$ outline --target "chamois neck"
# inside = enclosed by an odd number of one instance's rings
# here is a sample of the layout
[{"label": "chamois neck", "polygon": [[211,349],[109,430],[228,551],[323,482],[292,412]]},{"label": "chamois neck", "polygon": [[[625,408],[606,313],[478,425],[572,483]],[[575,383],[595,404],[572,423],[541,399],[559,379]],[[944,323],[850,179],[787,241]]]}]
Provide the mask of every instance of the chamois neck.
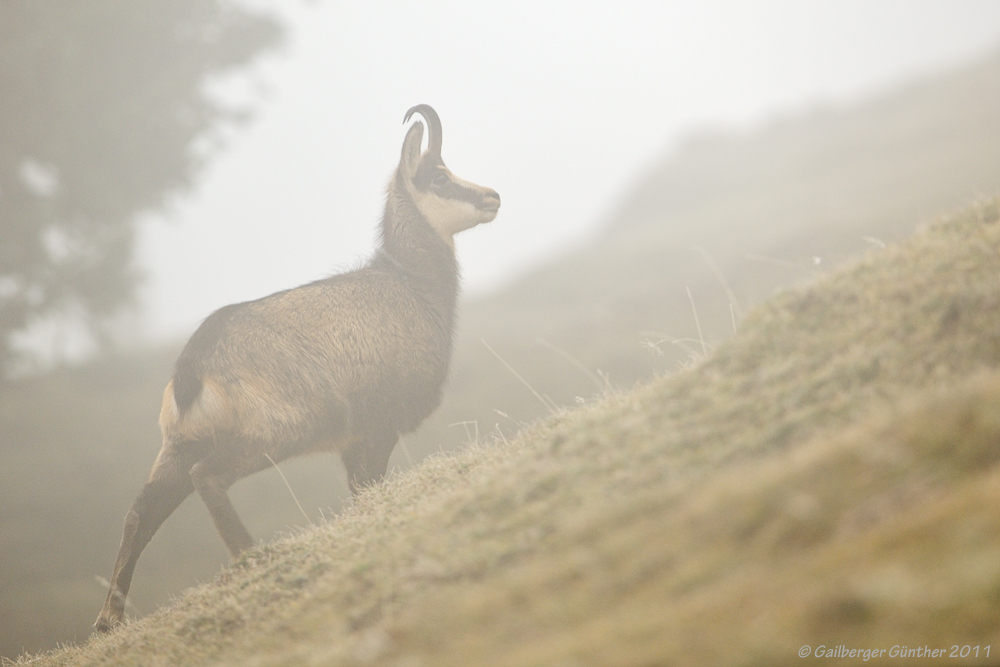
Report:
[{"label": "chamois neck", "polygon": [[450,321],[454,316],[459,284],[459,271],[453,247],[438,234],[415,206],[410,198],[390,191],[381,225],[379,247],[372,264],[384,270],[401,275],[406,284]]}]

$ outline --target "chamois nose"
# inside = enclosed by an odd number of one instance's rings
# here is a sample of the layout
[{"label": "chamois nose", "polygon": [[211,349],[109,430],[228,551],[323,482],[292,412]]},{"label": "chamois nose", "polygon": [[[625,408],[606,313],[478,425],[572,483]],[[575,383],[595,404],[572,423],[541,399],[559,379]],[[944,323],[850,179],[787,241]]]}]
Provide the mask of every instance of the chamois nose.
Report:
[{"label": "chamois nose", "polygon": [[500,196],[496,191],[489,189],[484,193],[482,203],[479,205],[482,210],[495,211],[499,209],[500,205]]}]

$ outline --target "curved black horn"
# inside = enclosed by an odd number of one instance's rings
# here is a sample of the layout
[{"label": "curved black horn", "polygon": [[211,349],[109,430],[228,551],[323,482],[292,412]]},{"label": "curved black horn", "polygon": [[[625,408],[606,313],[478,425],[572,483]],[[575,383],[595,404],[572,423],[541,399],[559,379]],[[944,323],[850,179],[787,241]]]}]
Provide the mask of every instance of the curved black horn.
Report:
[{"label": "curved black horn", "polygon": [[427,152],[440,158],[441,154],[442,138],[442,129],[440,120],[436,112],[431,106],[424,104],[419,104],[409,109],[406,113],[403,123],[408,122],[414,113],[418,113],[424,117],[428,124],[428,145]]}]

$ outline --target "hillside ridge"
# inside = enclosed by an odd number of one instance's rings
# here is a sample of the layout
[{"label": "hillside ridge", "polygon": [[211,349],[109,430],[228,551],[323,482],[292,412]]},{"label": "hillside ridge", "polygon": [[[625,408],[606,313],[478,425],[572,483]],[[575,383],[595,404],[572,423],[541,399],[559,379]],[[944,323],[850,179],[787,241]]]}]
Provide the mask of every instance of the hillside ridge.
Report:
[{"label": "hillside ridge", "polygon": [[[980,195],[1000,192],[1000,51],[974,62],[834,108],[797,111],[738,132],[719,131],[665,150],[660,163],[604,217],[604,233],[493,294],[462,302],[452,368],[442,407],[397,448],[390,465],[404,469],[438,451],[459,448],[478,432],[511,438],[521,426],[550,412],[483,344],[483,340],[551,403],[572,406],[601,394],[607,385],[622,389],[687,366],[701,347],[688,289],[695,303],[706,346],[723,349],[742,313],[791,285],[807,283],[884,244],[901,240],[942,212],[960,210]],[[14,383],[0,399],[0,580],[0,656],[84,638],[104,595],[94,576],[107,577],[121,536],[121,523],[161,445],[156,421],[162,393],[183,340],[173,347],[133,351]],[[211,579],[229,558],[203,506],[196,499],[184,503],[166,523],[143,555],[129,599],[140,609],[149,612],[187,586]],[[266,540],[304,520],[277,473],[270,469],[235,485],[230,495],[251,533]],[[332,456],[281,464],[311,519],[338,512],[349,495],[342,466]]]},{"label": "hillside ridge", "polygon": [[[141,664],[498,665],[799,664],[798,650],[836,644],[889,650],[896,645],[987,645],[998,640],[1000,564],[1000,342],[1000,199],[993,199],[930,226],[903,243],[869,252],[862,260],[813,283],[781,293],[748,314],[734,339],[687,367],[626,393],[612,394],[579,409],[562,411],[508,440],[503,435],[427,461],[369,490],[329,523],[250,551],[211,583],[189,591],[172,605],[102,638],[16,663],[39,665]],[[871,657],[875,664],[893,661],[888,654]]]}]

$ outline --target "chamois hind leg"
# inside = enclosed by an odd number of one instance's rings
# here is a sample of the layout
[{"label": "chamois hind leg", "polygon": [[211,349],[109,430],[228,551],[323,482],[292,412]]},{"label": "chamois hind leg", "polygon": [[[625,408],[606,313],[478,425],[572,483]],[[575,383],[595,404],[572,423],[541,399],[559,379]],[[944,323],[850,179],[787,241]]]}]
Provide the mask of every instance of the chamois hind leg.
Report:
[{"label": "chamois hind leg", "polygon": [[353,443],[347,450],[342,453],[342,460],[346,468],[349,486],[352,495],[356,495],[363,487],[377,483],[383,479],[386,472],[389,459],[398,439],[398,433],[386,433]]},{"label": "chamois hind leg", "polygon": [[121,622],[124,616],[125,601],[139,556],[161,524],[194,489],[184,457],[175,449],[165,445],[152,470],[149,479],[126,515],[121,545],[110,582],[110,589],[104,605],[95,623],[96,630],[106,632]]},{"label": "chamois hind leg", "polygon": [[191,467],[190,476],[196,489],[207,507],[219,534],[233,558],[237,558],[242,552],[253,546],[254,541],[241,520],[227,495],[227,491],[235,481],[265,467],[266,460],[249,470],[234,469],[231,462],[214,456],[210,456]]}]

